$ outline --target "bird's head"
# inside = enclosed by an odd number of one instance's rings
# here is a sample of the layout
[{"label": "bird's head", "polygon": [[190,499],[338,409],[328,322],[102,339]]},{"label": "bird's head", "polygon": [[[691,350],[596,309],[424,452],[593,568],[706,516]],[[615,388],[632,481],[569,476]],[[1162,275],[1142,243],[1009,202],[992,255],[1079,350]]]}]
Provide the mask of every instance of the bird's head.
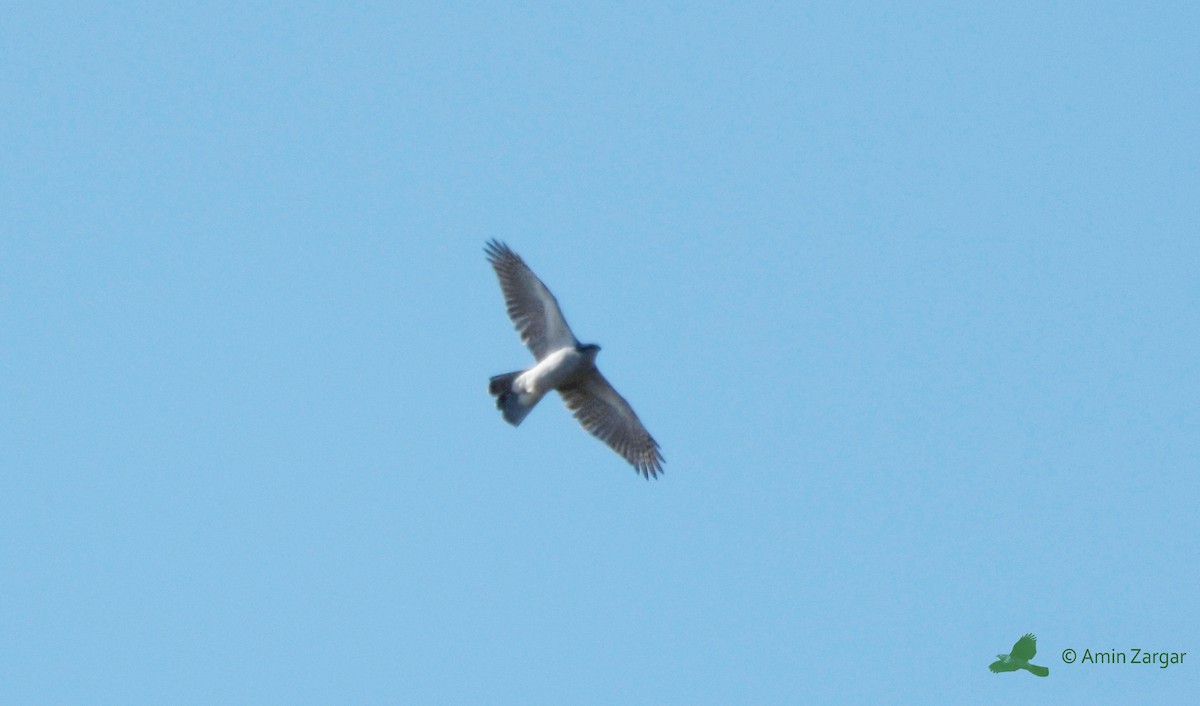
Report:
[{"label": "bird's head", "polygon": [[590,359],[594,360],[601,348],[598,344],[579,344],[576,349]]}]

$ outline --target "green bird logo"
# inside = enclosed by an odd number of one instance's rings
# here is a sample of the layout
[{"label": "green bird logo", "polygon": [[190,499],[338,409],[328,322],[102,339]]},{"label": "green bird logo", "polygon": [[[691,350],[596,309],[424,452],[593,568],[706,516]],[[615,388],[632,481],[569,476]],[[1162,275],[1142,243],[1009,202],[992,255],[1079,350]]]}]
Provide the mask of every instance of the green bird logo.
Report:
[{"label": "green bird logo", "polygon": [[1024,669],[1039,677],[1045,677],[1049,675],[1049,668],[1030,664],[1029,660],[1036,656],[1036,636],[1030,633],[1020,638],[1013,647],[1010,654],[1000,654],[997,661],[989,665],[989,669],[994,673],[1009,672]]}]

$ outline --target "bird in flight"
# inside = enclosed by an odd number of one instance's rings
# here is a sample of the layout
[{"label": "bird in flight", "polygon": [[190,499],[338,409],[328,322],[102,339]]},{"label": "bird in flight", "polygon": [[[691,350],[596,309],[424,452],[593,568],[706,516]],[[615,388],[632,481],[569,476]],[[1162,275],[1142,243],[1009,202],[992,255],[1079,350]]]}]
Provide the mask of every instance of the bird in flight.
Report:
[{"label": "bird in flight", "polygon": [[647,479],[662,472],[663,459],[658,445],[645,428],[629,404],[610,384],[595,366],[600,345],[580,343],[567,324],[554,296],[518,255],[503,243],[491,239],[486,245],[485,252],[498,277],[508,312],[524,344],[530,349],[537,361],[534,367],[491,377],[489,387],[505,420],[516,427],[548,392],[557,390],[582,427],[605,443],[624,458]]},{"label": "bird in flight", "polygon": [[1030,664],[1029,660],[1036,656],[1036,636],[1030,633],[1023,636],[1014,644],[1010,654],[997,655],[998,660],[988,666],[993,673],[1008,672],[1024,669],[1039,677],[1045,677],[1049,675],[1049,668]]}]

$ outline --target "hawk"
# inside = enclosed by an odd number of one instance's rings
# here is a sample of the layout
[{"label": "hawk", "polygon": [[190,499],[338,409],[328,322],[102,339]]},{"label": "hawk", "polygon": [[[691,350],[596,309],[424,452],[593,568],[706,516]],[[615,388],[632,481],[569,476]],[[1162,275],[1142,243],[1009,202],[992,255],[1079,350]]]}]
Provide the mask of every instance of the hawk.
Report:
[{"label": "hawk", "polygon": [[595,360],[601,346],[594,344],[581,344],[568,326],[554,296],[518,255],[504,243],[492,240],[486,244],[485,253],[498,277],[509,315],[521,337],[538,362],[533,367],[490,377],[489,391],[506,421],[516,427],[548,392],[557,390],[582,427],[609,446],[648,479],[661,473],[664,460],[657,443],[648,432],[626,400],[614,389],[596,367]]},{"label": "hawk", "polygon": [[1008,672],[1024,669],[1037,676],[1044,677],[1049,675],[1048,668],[1030,664],[1029,660],[1036,656],[1036,636],[1030,633],[1023,636],[1014,644],[1010,654],[997,655],[998,659],[988,667],[993,673]]}]

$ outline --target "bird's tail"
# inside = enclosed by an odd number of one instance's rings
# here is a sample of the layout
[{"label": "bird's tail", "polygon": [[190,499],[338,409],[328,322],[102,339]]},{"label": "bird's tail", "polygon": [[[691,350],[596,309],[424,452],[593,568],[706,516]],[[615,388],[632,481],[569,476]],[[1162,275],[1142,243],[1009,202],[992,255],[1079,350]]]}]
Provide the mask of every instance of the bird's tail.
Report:
[{"label": "bird's tail", "polygon": [[514,391],[514,380],[525,371],[516,371],[491,377],[489,384],[489,393],[497,397],[497,408],[501,410],[505,420],[514,426],[519,425],[541,398],[541,396]]},{"label": "bird's tail", "polygon": [[1036,676],[1043,677],[1047,677],[1049,674],[1049,668],[1031,664],[1026,664],[1025,668]]}]

